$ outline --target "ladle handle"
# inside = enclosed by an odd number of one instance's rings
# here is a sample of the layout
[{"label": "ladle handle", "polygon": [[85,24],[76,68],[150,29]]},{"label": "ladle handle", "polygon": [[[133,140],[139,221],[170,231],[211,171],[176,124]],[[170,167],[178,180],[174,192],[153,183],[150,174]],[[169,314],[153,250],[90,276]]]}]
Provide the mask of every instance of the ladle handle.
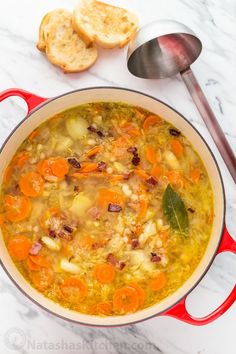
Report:
[{"label": "ladle handle", "polygon": [[209,105],[207,100],[194,74],[190,68],[189,68],[182,72],[181,71],[181,76],[187,87],[191,96],[201,115],[214,141],[234,181],[236,184],[236,159],[234,153],[225,137],[225,136],[212,110]]}]

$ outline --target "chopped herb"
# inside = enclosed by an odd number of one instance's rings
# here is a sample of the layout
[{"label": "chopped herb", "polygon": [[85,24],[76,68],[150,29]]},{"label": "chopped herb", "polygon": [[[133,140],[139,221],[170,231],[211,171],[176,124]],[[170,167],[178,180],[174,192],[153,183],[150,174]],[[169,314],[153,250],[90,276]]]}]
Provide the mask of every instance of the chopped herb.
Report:
[{"label": "chopped herb", "polygon": [[196,211],[190,207],[191,208],[186,209],[191,213],[194,213]]},{"label": "chopped herb", "polygon": [[73,228],[68,225],[64,225],[63,227],[65,231],[67,231],[69,233],[73,233]]},{"label": "chopped herb", "polygon": [[95,133],[100,137],[104,137],[104,136],[103,132],[97,129],[93,126],[89,126],[87,129],[91,132]]},{"label": "chopped herb", "polygon": [[139,158],[138,154],[135,154],[133,158],[132,159],[132,163],[133,165],[138,166],[140,162],[140,158]]},{"label": "chopped herb", "polygon": [[133,147],[129,147],[127,150],[127,152],[135,154],[136,152],[137,154],[137,148],[132,146]]},{"label": "chopped herb", "polygon": [[181,135],[181,132],[175,129],[172,128],[170,129],[169,130],[170,135],[177,137]]},{"label": "chopped herb", "polygon": [[154,186],[159,182],[153,177],[151,176],[146,179],[146,183],[152,186]]},{"label": "chopped herb", "polygon": [[139,245],[139,240],[137,238],[133,238],[135,239],[132,239],[131,243],[131,247],[132,249],[136,249]]},{"label": "chopped herb", "polygon": [[116,204],[109,203],[108,206],[108,211],[111,212],[119,212],[123,209],[122,208],[120,205]]},{"label": "chopped herb", "polygon": [[76,158],[68,158],[68,163],[75,168],[79,169],[80,167],[81,169],[81,166],[79,162]]},{"label": "chopped herb", "polygon": [[124,261],[119,261],[119,269],[122,270],[123,270],[126,265]]},{"label": "chopped herb", "polygon": [[151,262],[157,263],[161,261],[161,257],[155,253],[153,252],[151,252]]},{"label": "chopped herb", "polygon": [[97,168],[99,171],[104,171],[105,170],[107,166],[106,162],[101,161],[101,162],[98,163]]}]

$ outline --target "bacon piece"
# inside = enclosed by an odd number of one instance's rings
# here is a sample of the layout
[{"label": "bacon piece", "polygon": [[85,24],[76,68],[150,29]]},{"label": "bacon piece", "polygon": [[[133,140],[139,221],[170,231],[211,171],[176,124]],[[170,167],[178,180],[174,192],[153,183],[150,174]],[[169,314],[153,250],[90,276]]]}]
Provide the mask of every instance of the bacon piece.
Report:
[{"label": "bacon piece", "polygon": [[100,210],[96,207],[93,207],[88,210],[89,215],[95,219],[99,219],[99,218],[101,214]]},{"label": "bacon piece", "polygon": [[30,255],[37,255],[41,249],[42,248],[42,244],[38,242],[34,242],[29,252]]}]

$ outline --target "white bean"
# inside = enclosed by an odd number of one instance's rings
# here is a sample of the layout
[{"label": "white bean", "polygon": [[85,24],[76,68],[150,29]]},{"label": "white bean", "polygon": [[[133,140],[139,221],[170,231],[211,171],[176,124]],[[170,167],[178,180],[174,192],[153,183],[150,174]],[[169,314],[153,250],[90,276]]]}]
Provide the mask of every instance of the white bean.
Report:
[{"label": "white bean", "polygon": [[37,147],[37,151],[40,152],[43,150],[43,145],[42,144],[38,144]]},{"label": "white bean", "polygon": [[113,169],[110,167],[109,166],[106,170],[108,174],[112,174],[113,173]]},{"label": "white bean", "polygon": [[59,251],[61,248],[61,244],[59,240],[57,241],[56,241],[49,237],[45,236],[44,235],[41,239],[41,241],[45,244],[48,249],[55,251]]},{"label": "white bean", "polygon": [[66,260],[68,259],[61,259],[60,265],[61,269],[65,271],[66,272],[74,274],[78,274],[80,272],[80,268],[75,264],[68,261]]},{"label": "white bean", "polygon": [[44,152],[41,152],[40,155],[40,159],[45,159],[46,156]]},{"label": "white bean", "polygon": [[175,155],[170,151],[166,150],[168,151],[165,151],[163,155],[164,155],[164,158],[166,162],[171,168],[178,169],[179,167],[179,162]]},{"label": "white bean", "polygon": [[98,124],[100,124],[102,121],[102,116],[98,115],[97,115],[93,117],[93,121]]},{"label": "white bean", "polygon": [[128,184],[124,183],[122,187],[122,190],[125,195],[129,197],[130,196],[132,195],[132,192]]},{"label": "white bean", "polygon": [[157,229],[160,230],[162,229],[163,224],[163,220],[162,219],[158,219],[156,223],[157,225]]},{"label": "white bean", "polygon": [[138,201],[139,198],[137,194],[132,194],[131,196],[131,200],[134,202]]},{"label": "white bean", "polygon": [[29,152],[30,151],[32,150],[32,145],[28,145],[25,150]]},{"label": "white bean", "polygon": [[156,242],[156,247],[159,248],[163,246],[161,245],[163,245],[161,240],[159,239],[157,239]]},{"label": "white bean", "polygon": [[93,139],[88,139],[87,142],[88,145],[95,145],[96,143],[97,142]]},{"label": "white bean", "polygon": [[29,164],[33,164],[37,163],[38,159],[35,157],[33,158],[31,158],[29,162],[31,163]]},{"label": "white bean", "polygon": [[33,227],[33,231],[35,232],[39,232],[39,225],[38,227],[37,225]]}]

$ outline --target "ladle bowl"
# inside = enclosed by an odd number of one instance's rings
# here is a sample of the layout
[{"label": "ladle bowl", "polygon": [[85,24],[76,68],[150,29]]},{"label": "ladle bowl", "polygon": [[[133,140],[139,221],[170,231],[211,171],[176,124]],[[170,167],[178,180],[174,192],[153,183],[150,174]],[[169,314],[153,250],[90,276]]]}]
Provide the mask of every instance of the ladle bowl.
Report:
[{"label": "ladle bowl", "polygon": [[188,89],[190,94],[200,113],[234,181],[236,184],[236,158],[214,114],[209,105],[207,100],[190,67],[193,62],[197,59],[200,54],[202,49],[202,45],[200,40],[190,28],[178,22],[170,20],[159,20],[151,23],[140,29],[135,38],[130,43],[128,50],[127,65],[130,72],[137,77],[148,79],[163,79],[180,73]]}]

